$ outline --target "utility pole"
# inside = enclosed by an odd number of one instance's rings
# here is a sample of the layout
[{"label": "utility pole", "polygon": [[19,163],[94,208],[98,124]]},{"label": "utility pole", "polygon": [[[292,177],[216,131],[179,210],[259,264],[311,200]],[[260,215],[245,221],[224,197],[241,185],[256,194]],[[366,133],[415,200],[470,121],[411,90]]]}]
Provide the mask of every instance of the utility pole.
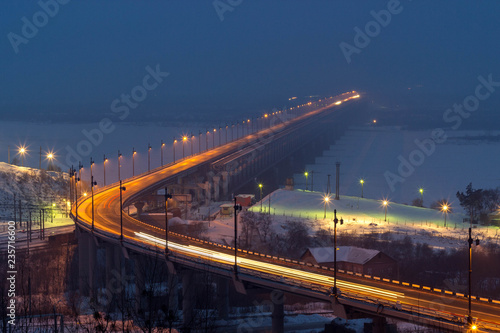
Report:
[{"label": "utility pole", "polygon": [[237,254],[238,250],[237,243],[237,216],[238,212],[242,210],[242,206],[239,204],[237,204],[237,200],[235,196],[234,199],[234,239],[235,243],[234,250],[235,257],[234,266],[235,275],[237,275],[238,271],[237,260]]},{"label": "utility pole", "polygon": [[336,162],[336,189],[335,200],[339,200],[339,190],[340,184],[339,186],[340,170],[340,162]]}]

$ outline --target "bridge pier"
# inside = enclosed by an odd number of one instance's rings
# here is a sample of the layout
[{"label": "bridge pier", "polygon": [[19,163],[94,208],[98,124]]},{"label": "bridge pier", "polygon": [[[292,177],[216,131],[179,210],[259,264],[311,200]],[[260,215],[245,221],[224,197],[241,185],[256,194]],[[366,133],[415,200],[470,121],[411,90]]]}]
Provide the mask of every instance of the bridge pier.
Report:
[{"label": "bridge pier", "polygon": [[229,187],[229,174],[227,171],[223,171],[221,172],[222,180],[222,187],[223,197],[226,198],[228,197]]},{"label": "bridge pier", "polygon": [[135,308],[138,313],[140,309],[144,309],[147,307],[146,300],[144,296],[145,286],[145,278],[144,271],[145,273],[144,259],[143,255],[136,254],[134,257],[134,276]]},{"label": "bridge pier", "polygon": [[387,322],[385,317],[383,317],[375,316],[374,318],[373,316],[372,333],[385,333],[386,331]]},{"label": "bridge pier", "polygon": [[186,332],[189,332],[191,327],[193,323],[193,318],[194,296],[195,296],[194,291],[194,280],[193,278],[194,274],[191,270],[187,270],[182,273],[182,301],[183,321],[183,325]]},{"label": "bridge pier", "polygon": [[272,333],[284,333],[284,294],[282,291],[278,291],[274,290],[276,291],[271,292],[271,300],[273,304],[272,319]]},{"label": "bridge pier", "polygon": [[81,296],[89,296],[90,293],[89,288],[89,244],[90,236],[87,232],[79,231],[78,244],[78,252],[79,274],[79,290]]},{"label": "bridge pier", "polygon": [[135,206],[137,211],[137,215],[138,217],[142,214],[143,210],[143,208],[145,204],[144,202],[135,202],[134,205]]},{"label": "bridge pier", "polygon": [[212,179],[213,183],[214,195],[214,199],[215,201],[219,201],[220,197],[220,176],[213,176]]},{"label": "bridge pier", "polygon": [[105,278],[106,298],[107,302],[106,306],[111,310],[115,310],[117,305],[117,298],[116,294],[121,291],[122,276],[121,261],[121,255],[120,250],[118,245],[107,243],[105,246],[105,259],[106,263],[105,272]]},{"label": "bridge pier", "polygon": [[97,243],[96,245],[97,240],[93,234],[89,234],[88,239],[88,256],[89,272],[88,276],[89,286],[89,295],[92,300],[97,303],[97,287],[96,280],[97,282],[96,275],[97,271],[96,271]]},{"label": "bridge pier", "polygon": [[218,318],[221,319],[227,319],[229,314],[229,280],[225,279],[226,278],[219,277],[217,283],[217,302]]}]

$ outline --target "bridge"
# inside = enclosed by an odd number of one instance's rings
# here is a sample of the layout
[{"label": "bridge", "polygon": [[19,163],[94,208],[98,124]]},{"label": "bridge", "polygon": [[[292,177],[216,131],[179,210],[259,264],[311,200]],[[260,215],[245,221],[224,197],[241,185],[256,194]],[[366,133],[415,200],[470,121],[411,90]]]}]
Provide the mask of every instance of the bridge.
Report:
[{"label": "bridge", "polygon": [[[333,292],[334,275],[332,269],[303,263],[299,261],[252,252],[170,231],[166,232],[165,224],[149,223],[140,220],[139,215],[143,208],[165,205],[165,199],[156,194],[166,187],[177,194],[193,196],[197,201],[209,201],[213,199],[230,198],[230,190],[237,189],[270,166],[280,162],[289,154],[303,145],[307,138],[312,137],[318,124],[345,111],[345,107],[360,97],[355,91],[301,107],[304,111],[290,109],[263,116],[266,127],[249,131],[242,137],[145,173],[99,189],[91,196],[80,198],[72,208],[72,215],[75,220],[79,244],[79,280],[81,294],[95,298],[98,282],[96,268],[99,248],[105,252],[105,275],[110,275],[112,270],[123,275],[122,260],[133,260],[137,298],[141,297],[140,292],[143,288],[143,257],[164,257],[170,278],[182,277],[183,290],[183,322],[188,323],[192,316],[193,272],[208,272],[220,278],[217,287],[221,305],[218,315],[227,316],[227,284],[231,281],[237,291],[243,293],[274,292],[282,300],[283,293],[301,296],[331,304],[334,314],[345,319],[372,316],[381,332],[385,318],[394,318],[432,327],[445,331],[461,332],[470,329],[464,319],[467,314],[467,299],[466,295],[388,279],[339,271],[337,277],[338,292]],[[481,331],[500,331],[500,303],[494,300],[473,297],[473,312]],[[272,318],[273,332],[283,332],[283,302],[278,301],[273,303]],[[128,214],[125,207],[131,207],[135,214]]]}]

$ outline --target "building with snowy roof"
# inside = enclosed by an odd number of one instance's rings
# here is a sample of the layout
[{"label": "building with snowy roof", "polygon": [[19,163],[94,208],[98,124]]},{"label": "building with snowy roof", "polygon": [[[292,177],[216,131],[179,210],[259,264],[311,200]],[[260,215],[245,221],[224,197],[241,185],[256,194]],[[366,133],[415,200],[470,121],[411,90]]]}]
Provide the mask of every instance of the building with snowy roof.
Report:
[{"label": "building with snowy roof", "polygon": [[[397,274],[397,262],[389,256],[378,250],[368,249],[351,246],[339,246],[337,252],[337,268],[341,270],[368,275],[391,278],[395,278]],[[315,265],[334,268],[334,247],[317,247],[315,248],[308,248],[301,257],[301,261]]]}]

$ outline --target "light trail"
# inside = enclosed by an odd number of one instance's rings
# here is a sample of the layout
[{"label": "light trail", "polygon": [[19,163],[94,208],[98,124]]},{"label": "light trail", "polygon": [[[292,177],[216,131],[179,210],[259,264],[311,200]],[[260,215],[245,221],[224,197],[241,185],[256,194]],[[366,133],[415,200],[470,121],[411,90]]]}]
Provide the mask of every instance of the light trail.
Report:
[{"label": "light trail", "polygon": [[[331,276],[300,270],[266,262],[262,262],[242,257],[238,257],[237,262],[240,267],[247,268],[261,272],[275,275],[279,277],[285,277],[309,283],[319,284],[328,288],[332,286],[333,280]],[[169,241],[168,244],[169,249],[176,250],[180,253],[205,258],[203,259],[213,260],[230,265],[234,264],[234,256],[232,255],[191,245],[183,245]],[[337,279],[337,285],[341,288],[346,288],[342,292],[351,291],[371,297],[382,298],[393,302],[404,299],[405,295],[401,293],[344,281]],[[136,236],[147,240],[154,245],[158,247],[160,246],[165,247],[165,240],[142,232],[135,232]]]}]

